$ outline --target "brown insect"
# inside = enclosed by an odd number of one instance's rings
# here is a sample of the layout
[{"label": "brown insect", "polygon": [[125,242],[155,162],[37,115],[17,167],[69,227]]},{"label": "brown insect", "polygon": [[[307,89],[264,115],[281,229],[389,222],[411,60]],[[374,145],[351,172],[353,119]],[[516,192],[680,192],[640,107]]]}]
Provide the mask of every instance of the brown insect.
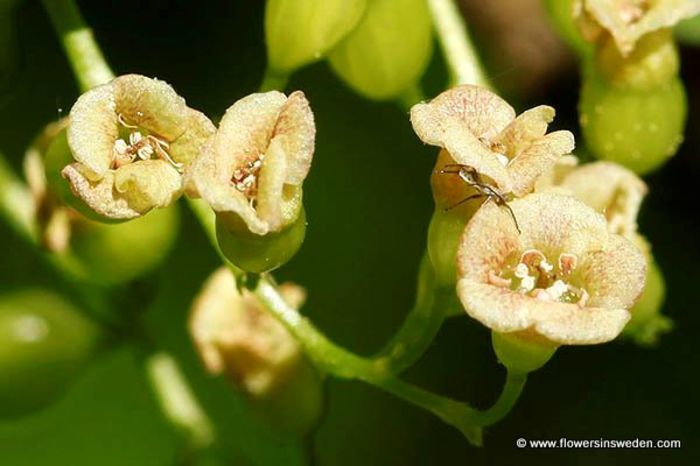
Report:
[{"label": "brown insect", "polygon": [[462,164],[447,164],[438,172],[441,174],[456,174],[467,184],[476,190],[477,192],[444,209],[447,211],[471,200],[485,198],[486,202],[491,201],[501,207],[505,207],[508,211],[514,222],[514,223],[519,234],[521,231],[517,219],[508,202],[504,194],[500,192],[497,188],[483,181],[477,170],[470,166]]}]

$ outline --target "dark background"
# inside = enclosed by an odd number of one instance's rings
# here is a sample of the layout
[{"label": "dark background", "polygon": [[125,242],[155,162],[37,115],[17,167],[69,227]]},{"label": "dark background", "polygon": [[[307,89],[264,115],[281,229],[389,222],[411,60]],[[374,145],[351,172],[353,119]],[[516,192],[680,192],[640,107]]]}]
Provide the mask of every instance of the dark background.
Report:
[{"label": "dark background", "polygon": [[[690,111],[686,143],[665,168],[647,179],[651,189],[639,222],[667,279],[668,295],[665,312],[676,321],[676,329],[651,350],[622,341],[600,346],[562,348],[545,368],[532,375],[521,401],[507,419],[487,431],[483,449],[470,446],[455,430],[431,416],[365,384],[328,380],[327,413],[311,445],[320,466],[501,464],[698,464],[698,378],[700,221],[697,213],[700,134],[700,50],[682,49],[683,76],[689,93]],[[305,311],[322,330],[342,345],[365,355],[377,350],[399,324],[413,300],[415,274],[432,208],[428,179],[436,151],[421,144],[412,132],[406,112],[393,103],[372,103],[353,94],[321,62],[295,74],[288,89],[303,89],[316,115],[318,135],[314,166],[305,186],[305,202],[309,223],[307,240],[299,255],[276,275],[282,279],[292,279],[310,290]],[[265,64],[261,1],[130,1],[80,3],[116,74],[133,72],[164,79],[188,100],[189,105],[215,118],[237,99],[256,90]],[[162,418],[129,347],[102,357],[55,408],[21,422],[0,424],[0,466],[86,465],[167,465],[175,463],[179,439]],[[201,368],[184,329],[188,305],[204,279],[219,264],[194,219],[182,205],[183,226],[178,243],[163,268],[125,291],[125,305],[142,312],[161,345],[177,354],[220,432],[219,454],[233,465],[287,465],[302,462],[302,446],[274,434],[250,413],[244,401],[225,381],[208,377]],[[17,11],[21,64],[15,84],[0,99],[0,148],[18,168],[25,147],[42,126],[68,111],[77,94],[73,77],[39,2],[28,1]],[[406,377],[436,391],[483,406],[490,405],[500,388],[504,372],[491,352],[488,331],[465,317],[449,319],[428,353]],[[0,224],[0,292],[30,284],[60,289],[60,281],[4,224]],[[518,111],[544,102],[558,108],[556,126],[575,130],[578,80],[574,67],[531,93],[511,96]],[[636,439],[681,439],[681,450],[519,450],[514,445],[518,437],[533,439]],[[437,52],[424,82],[431,96],[438,92],[446,74]],[[491,69],[497,88],[504,76],[517,79],[519,68]]]}]

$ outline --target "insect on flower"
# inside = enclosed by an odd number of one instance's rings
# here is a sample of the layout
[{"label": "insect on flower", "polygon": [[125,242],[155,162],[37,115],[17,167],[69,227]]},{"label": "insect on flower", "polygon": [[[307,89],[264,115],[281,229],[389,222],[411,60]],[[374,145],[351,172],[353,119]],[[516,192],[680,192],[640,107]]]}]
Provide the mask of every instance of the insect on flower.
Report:
[{"label": "insect on flower", "polygon": [[516,217],[509,205],[505,195],[495,187],[485,182],[477,170],[470,166],[462,164],[447,164],[438,172],[441,174],[457,174],[461,180],[476,190],[476,193],[468,196],[456,203],[444,209],[450,210],[468,201],[481,198],[486,198],[485,202],[492,201],[498,206],[506,208],[513,220],[517,230],[520,234],[520,228]]}]

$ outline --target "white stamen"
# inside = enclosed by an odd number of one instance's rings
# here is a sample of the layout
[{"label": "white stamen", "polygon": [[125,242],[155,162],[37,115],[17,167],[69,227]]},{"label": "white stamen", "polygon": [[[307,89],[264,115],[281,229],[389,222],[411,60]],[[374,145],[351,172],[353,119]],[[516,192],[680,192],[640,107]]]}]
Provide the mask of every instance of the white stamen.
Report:
[{"label": "white stamen", "polygon": [[543,271],[548,273],[552,271],[554,267],[554,266],[545,259],[544,259],[540,262],[539,266]]},{"label": "white stamen", "polygon": [[568,285],[561,280],[556,280],[550,287],[545,290],[554,300],[559,300],[562,296],[562,295],[568,291]]},{"label": "white stamen", "polygon": [[114,147],[113,148],[114,152],[118,154],[119,155],[125,155],[128,149],[128,145],[125,140],[121,139],[117,139],[114,143]]},{"label": "white stamen", "polygon": [[523,264],[524,263],[520,263],[516,266],[515,270],[514,275],[519,278],[524,278],[528,276],[529,276],[529,271],[527,265]]},{"label": "white stamen", "polygon": [[521,290],[525,292],[529,292],[533,290],[535,286],[535,278],[531,276],[527,276],[521,279],[520,290]]}]

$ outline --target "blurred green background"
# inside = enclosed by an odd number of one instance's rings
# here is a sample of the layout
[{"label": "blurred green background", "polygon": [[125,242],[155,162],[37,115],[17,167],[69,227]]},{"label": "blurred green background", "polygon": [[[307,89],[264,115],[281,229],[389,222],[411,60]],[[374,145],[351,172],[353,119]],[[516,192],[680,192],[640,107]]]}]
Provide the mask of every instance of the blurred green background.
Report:
[{"label": "blurred green background", "polygon": [[[472,448],[456,431],[436,418],[362,383],[328,380],[326,414],[310,446],[277,436],[251,414],[244,399],[223,380],[210,378],[201,367],[184,328],[189,303],[218,261],[192,215],[182,206],[183,227],[173,253],[159,271],[113,293],[128,310],[142,313],[161,346],[175,353],[220,432],[218,453],[230,465],[302,465],[309,449],[321,465],[573,464],[695,464],[700,454],[698,407],[700,308],[700,221],[697,189],[700,170],[700,49],[682,49],[683,76],[689,93],[690,111],[686,142],[664,170],[648,178],[651,190],[639,222],[667,279],[668,295],[665,312],[676,321],[676,329],[651,350],[620,342],[600,346],[563,348],[545,368],[532,375],[521,401],[507,419],[486,431],[485,448]],[[305,186],[305,203],[309,224],[306,242],[297,257],[275,275],[298,282],[310,291],[305,313],[334,340],[364,355],[378,350],[400,323],[413,301],[415,276],[432,207],[428,179],[436,152],[420,143],[413,133],[405,111],[393,103],[372,103],[353,94],[321,62],[294,75],[288,89],[303,89],[315,112],[318,134],[314,165]],[[116,73],[135,72],[169,81],[190,105],[216,118],[235,100],[257,89],[265,61],[262,25],[262,0],[193,2],[157,0],[79,3]],[[181,441],[161,417],[132,349],[126,348],[101,356],[57,406],[36,416],[0,426],[0,466],[85,465],[172,465],[179,459]],[[18,9],[16,21],[20,49],[18,73],[0,96],[0,147],[19,172],[23,150],[42,127],[67,112],[77,96],[76,84],[40,3],[27,1]],[[486,407],[497,395],[504,375],[491,351],[488,331],[464,316],[449,320],[424,358],[406,374],[408,379],[436,391]],[[509,87],[525,69],[491,60],[495,86],[509,89],[513,104],[519,111],[542,102],[558,108],[557,128],[575,129],[578,79],[573,67],[523,93]],[[34,284],[63,291],[64,283],[4,223],[0,223],[0,292]],[[514,445],[518,437],[533,439],[636,439],[681,439],[681,450],[519,450]],[[429,95],[437,93],[445,80],[444,64],[436,53],[424,83]]]}]

